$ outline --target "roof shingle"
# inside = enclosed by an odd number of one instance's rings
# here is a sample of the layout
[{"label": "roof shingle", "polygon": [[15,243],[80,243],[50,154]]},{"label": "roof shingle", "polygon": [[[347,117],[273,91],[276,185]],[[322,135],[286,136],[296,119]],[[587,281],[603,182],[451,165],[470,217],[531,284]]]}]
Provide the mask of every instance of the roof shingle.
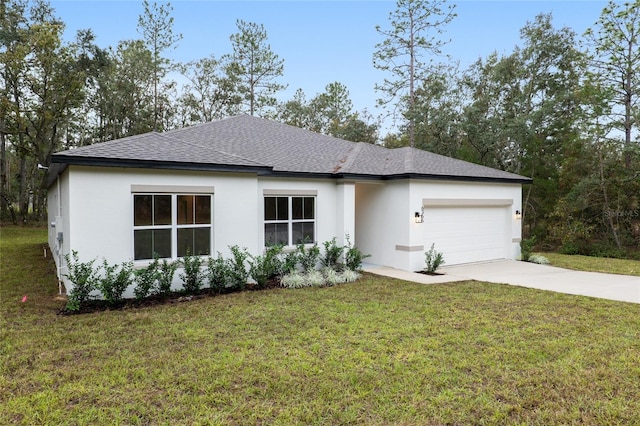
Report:
[{"label": "roof shingle", "polygon": [[162,133],[152,132],[61,152],[54,154],[52,162],[71,164],[100,164],[139,163],[139,167],[170,167],[189,168],[189,164],[201,169],[220,167],[263,169],[262,173],[326,175],[338,177],[355,176],[374,178],[413,177],[511,181],[523,183],[531,181],[525,177],[412,148],[389,149],[366,143],[356,143],[324,135],[265,119],[242,115]]}]

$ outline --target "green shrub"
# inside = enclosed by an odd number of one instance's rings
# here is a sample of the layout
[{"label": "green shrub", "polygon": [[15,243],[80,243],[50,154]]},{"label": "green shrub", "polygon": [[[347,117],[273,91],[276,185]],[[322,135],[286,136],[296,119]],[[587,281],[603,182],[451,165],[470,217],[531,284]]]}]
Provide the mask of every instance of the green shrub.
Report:
[{"label": "green shrub", "polygon": [[158,286],[155,293],[162,296],[167,296],[171,291],[171,287],[176,270],[178,266],[178,262],[168,262],[165,258],[160,265],[159,272],[159,276],[157,282]]},{"label": "green shrub", "polygon": [[295,272],[299,263],[299,259],[298,250],[296,250],[286,254],[283,261],[281,263],[280,271],[280,275],[283,276]]},{"label": "green shrub", "polygon": [[304,273],[310,272],[316,268],[320,255],[320,250],[316,243],[310,248],[306,249],[304,244],[300,243],[297,247],[298,262],[299,262],[301,266]]},{"label": "green shrub", "polygon": [[73,289],[69,295],[66,309],[72,311],[76,311],[80,309],[84,303],[91,298],[91,294],[97,287],[97,279],[98,281],[97,271],[93,266],[95,259],[88,262],[80,262],[78,256],[78,252],[72,249],[72,256],[65,255],[68,272],[65,277],[71,281],[74,285]]},{"label": "green shrub", "polygon": [[434,244],[432,244],[429,251],[425,252],[425,266],[424,271],[428,274],[433,274],[439,267],[445,263],[444,258],[442,253],[435,250]]},{"label": "green shrub", "polygon": [[336,269],[338,264],[338,260],[343,253],[344,247],[337,246],[335,236],[332,240],[324,242],[324,253],[321,259],[321,263],[323,267]]},{"label": "green shrub", "polygon": [[183,283],[183,289],[186,294],[198,294],[203,284],[203,274],[201,270],[202,260],[199,256],[195,256],[187,252],[182,261],[183,271],[179,276]]},{"label": "green shrub", "polygon": [[210,288],[217,292],[221,292],[231,280],[230,275],[229,263],[225,261],[220,252],[218,252],[218,256],[215,259],[211,257],[208,258],[207,274]]},{"label": "green shrub", "polygon": [[235,245],[230,247],[232,254],[232,259],[227,259],[228,267],[229,280],[228,284],[231,288],[241,290],[245,289],[249,275],[246,265],[246,262],[249,257],[249,254],[246,248],[242,249]]},{"label": "green shrub", "polygon": [[109,305],[115,304],[123,299],[123,294],[132,282],[131,278],[133,271],[133,262],[124,262],[120,265],[109,265],[105,258],[102,265],[103,273],[102,277],[98,279],[97,289],[101,292],[103,297]]},{"label": "green shrub", "polygon": [[345,264],[346,268],[356,272],[362,270],[362,263],[365,258],[370,257],[370,255],[364,255],[356,246],[352,246],[348,235],[346,235],[347,244],[345,247]]},{"label": "green shrub", "polygon": [[522,261],[529,261],[529,259],[532,253],[534,245],[535,245],[536,241],[536,236],[529,237],[531,238],[521,240],[520,244],[521,252],[521,257]]},{"label": "green shrub", "polygon": [[280,257],[282,252],[282,245],[274,245],[276,246],[271,246],[266,249],[265,255],[261,256],[255,256],[249,255],[249,274],[256,283],[259,288],[265,288],[268,281],[275,278],[281,274],[282,266],[282,261]]},{"label": "green shrub", "polygon": [[154,257],[154,259],[147,267],[140,269],[134,271],[136,285],[134,289],[135,298],[139,300],[148,296],[154,287],[156,286],[160,276],[159,268],[159,262],[157,257]]}]

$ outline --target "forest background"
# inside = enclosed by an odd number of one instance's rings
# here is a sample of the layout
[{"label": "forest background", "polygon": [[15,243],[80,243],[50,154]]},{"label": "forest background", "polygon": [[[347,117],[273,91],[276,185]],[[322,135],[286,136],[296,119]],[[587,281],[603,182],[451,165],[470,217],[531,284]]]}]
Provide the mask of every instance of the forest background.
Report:
[{"label": "forest background", "polygon": [[522,218],[525,238],[535,238],[539,246],[564,252],[616,257],[640,257],[640,2],[610,2],[587,31],[578,35],[569,27],[555,28],[552,14],[535,15],[520,31],[520,43],[509,53],[495,52],[464,68],[445,52],[448,25],[457,18],[456,4],[440,0],[398,0],[387,21],[378,23],[380,42],[374,46],[371,66],[382,72],[383,77],[375,87],[379,109],[355,111],[347,86],[339,81],[327,84],[324,91],[309,98],[301,87],[289,100],[279,96],[286,88],[285,60],[271,48],[264,24],[237,19],[237,32],[229,35],[229,51],[181,64],[168,59],[170,51],[179,48],[183,36],[175,31],[171,3],[142,2],[137,28],[138,39],[122,40],[115,46],[99,46],[91,29],[80,30],[73,41],[64,40],[65,25],[47,0],[1,0],[0,11],[0,220],[21,223],[46,219],[46,182],[53,152],[152,131],[164,131],[244,113],[264,117],[344,139],[393,147],[410,146],[532,177],[533,184],[524,186]]}]

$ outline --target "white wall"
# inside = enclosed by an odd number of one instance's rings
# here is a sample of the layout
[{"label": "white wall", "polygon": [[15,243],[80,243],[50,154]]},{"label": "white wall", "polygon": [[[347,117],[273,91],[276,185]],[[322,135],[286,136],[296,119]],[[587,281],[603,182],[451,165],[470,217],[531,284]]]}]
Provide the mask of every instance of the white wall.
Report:
[{"label": "white wall", "polygon": [[254,222],[258,231],[258,247],[255,249],[261,251],[264,247],[264,208],[263,195],[265,190],[283,191],[283,194],[293,194],[297,191],[303,194],[307,191],[316,191],[316,240],[321,247],[323,241],[328,241],[335,237],[340,237],[340,232],[338,224],[339,221],[337,213],[339,207],[338,194],[338,187],[335,180],[305,179],[289,178],[259,178],[258,183],[258,189],[255,194],[255,198],[258,205],[257,215],[254,218]]},{"label": "white wall", "polygon": [[373,264],[388,266],[400,269],[410,269],[408,253],[396,250],[397,245],[410,245],[410,229],[413,212],[416,207],[411,205],[409,195],[409,186],[406,180],[374,182],[360,182],[356,184],[356,232],[355,245],[365,254],[372,255],[364,261]]},{"label": "white wall", "polygon": [[366,262],[410,271],[421,270],[424,266],[424,252],[429,248],[424,246],[424,225],[415,223],[415,212],[421,212],[424,199],[509,199],[514,201],[510,208],[509,221],[505,223],[509,240],[505,245],[511,249],[504,257],[519,258],[519,240],[521,236],[521,222],[515,219],[515,210],[521,210],[521,185],[427,180],[398,180],[379,182],[357,182],[356,187],[356,245],[366,254],[372,255]]}]

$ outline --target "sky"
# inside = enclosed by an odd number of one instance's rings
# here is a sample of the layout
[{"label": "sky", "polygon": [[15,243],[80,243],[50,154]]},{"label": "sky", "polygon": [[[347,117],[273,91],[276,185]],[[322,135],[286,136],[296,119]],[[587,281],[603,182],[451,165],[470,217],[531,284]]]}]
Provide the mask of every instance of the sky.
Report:
[{"label": "sky", "polygon": [[[389,29],[389,13],[395,9],[395,1],[383,0],[340,0],[320,1],[312,0],[264,1],[173,0],[174,32],[182,34],[183,38],[175,49],[165,55],[174,60],[184,62],[232,52],[229,36],[237,32],[236,19],[264,25],[272,50],[284,61],[284,76],[278,81],[289,86],[279,97],[282,101],[291,99],[298,88],[303,89],[308,100],[323,91],[327,84],[337,81],[348,87],[356,112],[366,109],[375,116],[383,112],[374,106],[379,95],[373,88],[384,80],[385,74],[373,67],[372,57],[376,44],[384,40],[376,31],[376,25]],[[443,50],[465,70],[479,58],[484,58],[495,51],[501,54],[510,54],[516,45],[520,45],[519,30],[541,13],[552,13],[555,28],[570,27],[579,35],[596,22],[607,2],[598,0],[513,1],[451,0],[456,6],[457,17],[445,28],[444,38],[452,40]],[[56,14],[66,25],[65,38],[72,41],[77,30],[91,28],[97,37],[96,43],[101,47],[116,46],[119,41],[140,38],[137,28],[138,17],[143,11],[142,1],[118,0],[50,0]]]}]

